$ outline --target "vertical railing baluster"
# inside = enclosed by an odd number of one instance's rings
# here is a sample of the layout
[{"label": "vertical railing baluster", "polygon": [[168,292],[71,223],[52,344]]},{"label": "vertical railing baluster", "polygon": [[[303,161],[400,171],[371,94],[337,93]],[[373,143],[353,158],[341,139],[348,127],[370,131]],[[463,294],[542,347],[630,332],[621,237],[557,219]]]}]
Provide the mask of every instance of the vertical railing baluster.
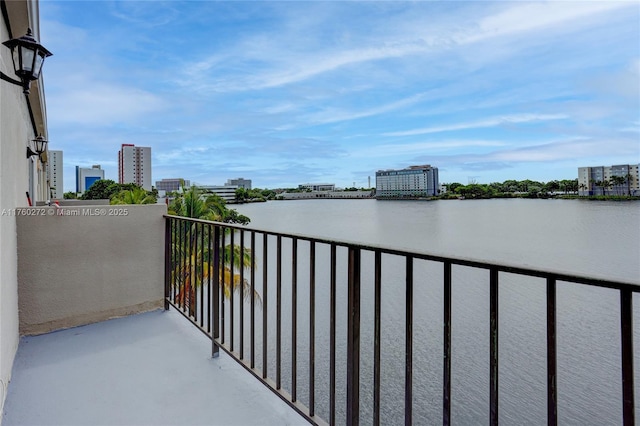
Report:
[{"label": "vertical railing baluster", "polygon": [[201,223],[200,230],[200,288],[200,326],[204,328],[204,306],[205,308],[204,299],[205,268],[206,265],[205,260],[205,228],[204,223]]},{"label": "vertical railing baluster", "polygon": [[633,322],[632,291],[627,288],[620,289],[621,335],[622,381],[623,409],[623,422],[624,426],[630,426],[635,424],[634,399],[633,355]]},{"label": "vertical railing baluster", "polygon": [[262,375],[263,379],[266,379],[268,374],[267,356],[268,326],[268,263],[268,234],[264,233],[263,236],[263,271],[262,294]]},{"label": "vertical railing baluster", "polygon": [[412,348],[413,338],[413,257],[407,255],[406,260],[406,280],[405,321],[405,425],[410,426],[412,423],[413,401],[413,369],[412,358],[413,352]]},{"label": "vertical railing baluster", "polygon": [[310,256],[309,260],[310,264],[310,285],[309,292],[310,296],[309,301],[309,382],[309,414],[311,417],[315,416],[315,241],[310,241]]},{"label": "vertical railing baluster", "polygon": [[336,285],[337,281],[336,258],[336,244],[332,243],[330,251],[330,381],[329,398],[330,402],[329,417],[329,425],[335,425],[335,415],[336,403],[335,399],[336,383],[335,371],[336,363]]},{"label": "vertical railing baluster", "polygon": [[451,354],[452,345],[451,347],[452,303],[451,295],[452,275],[452,265],[450,261],[444,261],[444,327],[443,346],[444,346],[443,361],[443,426],[449,426],[451,423]]},{"label": "vertical railing baluster", "polygon": [[221,226],[220,231],[221,235],[220,258],[220,274],[221,278],[220,293],[220,303],[219,307],[220,311],[220,329],[221,337],[220,335],[221,344],[225,344],[226,328],[225,295],[227,282],[226,284],[226,255],[226,228]]},{"label": "vertical railing baluster", "polygon": [[251,326],[250,343],[251,350],[250,359],[250,366],[252,369],[255,368],[255,231],[251,231],[250,235],[251,235],[250,245],[251,255],[250,278],[251,282],[250,291],[251,291],[250,298],[250,306],[251,310],[250,315]]},{"label": "vertical railing baluster", "polygon": [[374,279],[374,378],[373,376],[374,385],[373,389],[374,395],[373,422],[374,426],[380,426],[381,388],[381,250],[375,250]]},{"label": "vertical railing baluster", "polygon": [[347,415],[346,423],[351,426],[355,426],[359,424],[359,392],[360,330],[360,309],[361,253],[359,248],[349,247],[348,252],[348,312],[347,373],[347,405],[346,409]]},{"label": "vertical railing baluster", "polygon": [[186,228],[185,230],[186,221],[180,219],[180,243],[181,247],[180,260],[180,277],[181,281],[178,290],[181,297],[181,301],[179,304],[180,308],[184,313],[186,304],[186,295],[185,297],[187,279],[186,262],[187,243],[186,242]]},{"label": "vertical railing baluster", "polygon": [[172,245],[171,233],[172,219],[170,218],[165,218],[165,236],[164,241],[165,247],[165,257],[164,261],[165,265],[164,278],[164,309],[167,310],[169,309],[170,288],[171,274],[171,259],[172,253],[171,249]]},{"label": "vertical railing baluster", "polygon": [[213,287],[211,291],[212,301],[209,315],[213,318],[212,347],[212,357],[217,358],[219,355],[219,348],[217,343],[216,343],[220,336],[220,265],[220,250],[221,246],[220,237],[220,227],[214,224],[213,253],[213,278],[212,283]]},{"label": "vertical railing baluster", "polygon": [[239,353],[241,361],[244,357],[244,255],[245,257],[244,249],[244,231],[240,230],[240,294],[239,301],[240,305],[240,310],[239,317],[240,315],[239,340],[239,344],[240,348]]},{"label": "vertical railing baluster", "polygon": [[212,311],[212,285],[213,281],[212,277],[214,265],[213,262],[212,243],[212,239],[211,224],[207,224],[207,244],[208,248],[207,253],[208,253],[207,266],[207,302],[208,306],[207,323],[207,332],[212,333],[211,325]]},{"label": "vertical railing baluster", "polygon": [[199,225],[196,221],[192,223],[193,229],[193,237],[192,266],[193,276],[192,283],[193,305],[192,311],[193,313],[193,319],[195,324],[198,325],[199,321],[198,312],[199,303],[198,302],[198,281],[199,277],[198,268],[199,236],[199,232],[198,231]]},{"label": "vertical railing baluster", "polygon": [[498,400],[499,396],[498,375],[499,371],[498,354],[498,269],[492,267],[490,270],[490,425],[497,426],[499,421],[498,412]]},{"label": "vertical railing baluster", "polygon": [[297,399],[297,262],[298,242],[297,238],[292,238],[292,259],[291,302],[291,399],[294,403]]},{"label": "vertical railing baluster", "polygon": [[177,285],[179,277],[179,266],[178,262],[179,256],[179,224],[176,219],[172,219],[172,261],[171,270],[172,274],[171,283],[171,301],[175,303],[176,301],[176,293]]},{"label": "vertical railing baluster", "polygon": [[281,303],[282,259],[282,239],[279,234],[277,237],[277,251],[276,255],[277,259],[276,288],[276,389],[281,389]]},{"label": "vertical railing baluster", "polygon": [[557,426],[557,357],[556,334],[556,279],[548,276],[547,281],[547,290],[546,294],[547,306],[547,420],[548,426]]},{"label": "vertical railing baluster", "polygon": [[194,293],[195,284],[194,280],[196,279],[193,269],[195,263],[193,258],[194,248],[194,223],[190,221],[187,221],[188,231],[188,237],[189,241],[188,248],[188,271],[189,282],[187,296],[188,294],[188,301],[187,310],[189,318],[193,319],[194,303]]},{"label": "vertical railing baluster", "polygon": [[229,303],[229,311],[230,315],[229,324],[229,339],[230,351],[233,352],[234,350],[234,338],[235,320],[234,316],[235,306],[234,296],[235,292],[235,245],[235,229],[230,228],[230,258],[228,267],[230,272]]}]

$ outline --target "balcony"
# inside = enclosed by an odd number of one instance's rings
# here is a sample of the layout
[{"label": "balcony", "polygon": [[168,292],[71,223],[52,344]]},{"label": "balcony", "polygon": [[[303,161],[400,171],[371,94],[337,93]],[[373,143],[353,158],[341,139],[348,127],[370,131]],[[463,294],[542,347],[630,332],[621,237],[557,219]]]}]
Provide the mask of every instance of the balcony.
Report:
[{"label": "balcony", "polygon": [[[126,206],[111,210],[92,206],[89,211],[77,206],[78,214],[18,217],[20,328],[26,334],[52,333],[22,338],[5,408],[5,424],[83,424],[91,417],[104,424],[388,424],[437,424],[464,423],[463,405],[479,405],[489,424],[508,423],[517,410],[543,424],[576,423],[570,396],[563,392],[568,381],[557,366],[573,359],[558,335],[558,316],[568,307],[558,294],[570,286],[586,298],[606,296],[615,299],[613,341],[587,342],[592,349],[613,352],[617,363],[610,376],[617,376],[617,413],[610,421],[629,425],[635,422],[634,402],[633,293],[640,291],[639,285],[475,261],[257,230],[249,228],[164,215],[164,206]],[[543,330],[541,377],[521,369],[516,376],[504,373],[503,353],[509,342],[514,317],[503,314],[521,309],[503,294],[530,285],[541,297],[525,302],[540,305],[539,328]],[[486,343],[474,349],[473,361],[486,376],[486,393],[460,403],[467,384],[461,377],[460,337],[470,331],[455,327],[461,300],[473,298],[463,309],[485,304]],[[539,392],[530,400],[544,401],[533,409],[524,404],[513,406],[512,392],[518,393],[518,382]],[[478,283],[479,293],[469,293],[467,283]]]}]

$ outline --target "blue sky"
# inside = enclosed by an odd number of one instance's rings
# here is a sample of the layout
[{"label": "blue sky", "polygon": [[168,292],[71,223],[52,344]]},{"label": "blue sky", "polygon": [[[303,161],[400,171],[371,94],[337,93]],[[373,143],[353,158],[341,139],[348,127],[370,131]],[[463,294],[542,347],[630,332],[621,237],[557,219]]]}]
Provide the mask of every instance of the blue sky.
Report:
[{"label": "blue sky", "polygon": [[75,188],[74,166],[102,165],[108,178],[117,180],[117,153],[122,142],[152,147],[153,179],[181,177],[199,184],[223,184],[228,178],[252,178],[254,188],[290,187],[309,182],[326,182],[344,186],[375,184],[376,170],[428,163],[439,168],[441,182],[484,183],[514,179],[576,179],[578,166],[640,163],[640,4],[636,2],[514,2],[450,2],[196,1],[40,1],[41,43],[55,54],[44,63],[50,148],[64,150],[65,191]]}]

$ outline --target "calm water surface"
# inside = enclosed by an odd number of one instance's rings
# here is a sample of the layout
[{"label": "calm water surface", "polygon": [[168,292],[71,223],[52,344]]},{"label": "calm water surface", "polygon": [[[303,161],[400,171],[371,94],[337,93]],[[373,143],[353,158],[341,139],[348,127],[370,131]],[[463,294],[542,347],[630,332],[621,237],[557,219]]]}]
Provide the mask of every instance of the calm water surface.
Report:
[{"label": "calm water surface", "polygon": [[[308,200],[260,203],[234,206],[241,213],[250,216],[252,228],[328,238],[456,257],[475,259],[638,283],[640,279],[640,202],[592,202],[577,200],[459,200],[429,202],[357,200]],[[621,395],[618,292],[562,283],[558,284],[558,390],[560,424],[621,425]],[[546,373],[545,286],[542,280],[500,275],[500,424],[546,424]],[[453,267],[452,412],[454,425],[488,424],[489,385],[488,320],[488,272]],[[417,262],[414,271],[414,424],[441,424],[442,342],[442,266],[431,262]],[[383,424],[402,424],[404,377],[404,302],[403,261],[390,259],[383,262],[382,351]],[[328,271],[323,266],[329,254],[317,250],[317,299],[316,364],[317,410],[323,418],[328,418],[328,401],[322,396],[328,387],[328,334],[323,324],[328,322]],[[364,255],[361,372],[362,424],[371,424],[373,336],[372,260]],[[308,364],[305,359],[308,342],[305,307],[298,310],[298,392],[300,400],[307,403]],[[308,294],[303,280],[299,279],[297,300],[304,301]],[[285,284],[283,290],[283,312],[292,312]],[[290,353],[290,331],[283,330],[284,353]],[[291,366],[289,354],[283,360],[283,377],[289,377]],[[635,327],[635,348],[640,347],[640,326]],[[344,383],[338,380],[338,398],[344,399]],[[346,298],[346,283],[339,284],[339,297]],[[338,365],[343,365],[346,354],[338,348]],[[346,313],[339,308],[338,323],[346,323]],[[276,309],[272,293],[268,295],[269,311]],[[283,270],[283,283],[290,281],[291,271]],[[305,256],[300,255],[300,271],[306,271]],[[640,302],[636,301],[634,313],[640,319]],[[640,358],[636,349],[636,372],[640,371]],[[640,374],[636,373],[636,396],[639,392]],[[338,327],[338,342],[347,331]],[[274,371],[273,356],[267,369]],[[337,407],[339,419],[345,407]],[[273,323],[268,334],[273,337]],[[271,341],[269,351],[275,350]]]}]

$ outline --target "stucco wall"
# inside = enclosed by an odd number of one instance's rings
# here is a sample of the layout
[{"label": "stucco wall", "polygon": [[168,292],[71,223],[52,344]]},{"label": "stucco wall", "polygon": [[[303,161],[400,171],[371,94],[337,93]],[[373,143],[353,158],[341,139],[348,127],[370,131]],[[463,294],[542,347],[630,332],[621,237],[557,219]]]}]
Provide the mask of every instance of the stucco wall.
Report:
[{"label": "stucco wall", "polygon": [[18,255],[18,291],[21,334],[38,334],[162,307],[164,290],[164,224],[165,204],[150,205],[134,205],[75,207],[57,209],[53,207],[33,208],[45,215],[17,215]]},{"label": "stucco wall", "polygon": [[[1,214],[0,219],[0,413],[1,413],[19,339],[18,326],[17,253],[16,222],[15,217],[5,213],[17,207],[27,205],[26,193],[29,189],[29,162],[36,159],[27,160],[25,156],[27,143],[36,137],[31,122],[26,97],[22,92],[22,88],[4,81],[0,81],[0,210]],[[38,16],[37,3],[30,1],[10,1],[5,3],[7,10],[7,21],[3,15],[0,21],[0,43],[24,34],[30,25],[38,35]],[[46,121],[43,92],[41,86],[34,84],[29,98],[34,114],[34,119],[38,132],[46,136]],[[0,70],[10,76],[14,76],[10,50],[0,44]],[[11,26],[12,34],[9,34],[7,23]]]}]

